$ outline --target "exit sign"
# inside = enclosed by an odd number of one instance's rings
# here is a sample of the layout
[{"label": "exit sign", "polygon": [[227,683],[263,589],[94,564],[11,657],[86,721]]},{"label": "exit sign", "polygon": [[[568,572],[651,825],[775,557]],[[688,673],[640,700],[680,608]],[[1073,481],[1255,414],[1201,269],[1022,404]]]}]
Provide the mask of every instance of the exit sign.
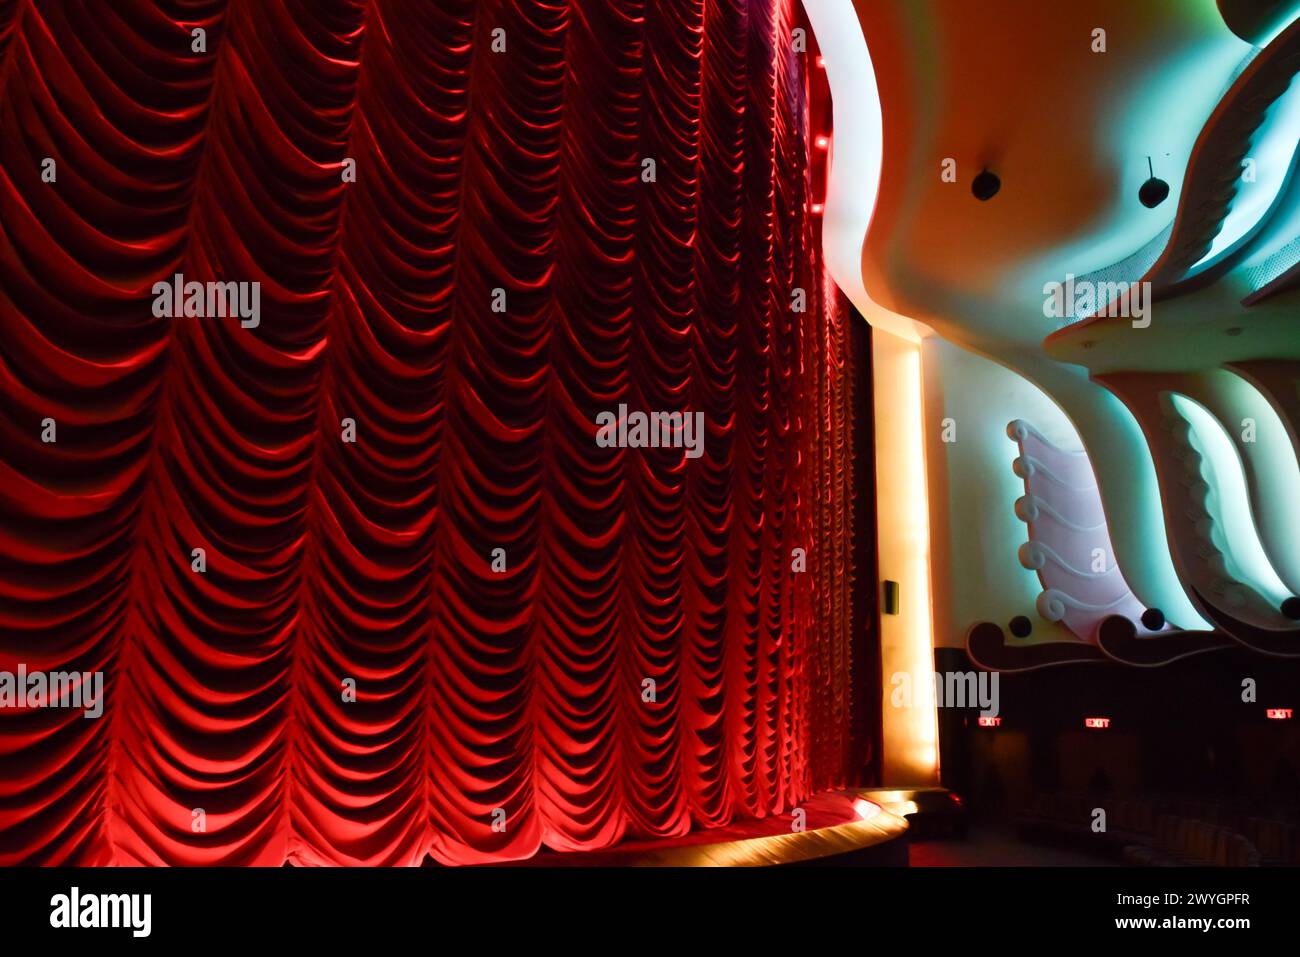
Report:
[{"label": "exit sign", "polygon": [[1266,710],[1266,715],[1268,719],[1279,720],[1290,720],[1293,716],[1293,710],[1289,708],[1270,708]]},{"label": "exit sign", "polygon": [[1107,717],[1085,717],[1084,722],[1086,728],[1095,729],[1108,729],[1111,719]]},{"label": "exit sign", "polygon": [[1002,720],[1000,716],[978,716],[978,725],[981,727],[999,727]]}]

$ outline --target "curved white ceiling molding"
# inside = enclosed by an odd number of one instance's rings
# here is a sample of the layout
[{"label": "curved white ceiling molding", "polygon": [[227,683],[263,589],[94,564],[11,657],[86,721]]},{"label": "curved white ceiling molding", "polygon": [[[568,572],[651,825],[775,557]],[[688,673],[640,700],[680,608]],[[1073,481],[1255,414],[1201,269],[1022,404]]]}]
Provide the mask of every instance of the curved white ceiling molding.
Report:
[{"label": "curved white ceiling molding", "polygon": [[1262,229],[1278,205],[1300,155],[1297,144],[1300,139],[1300,83],[1294,81],[1269,108],[1266,117],[1252,139],[1248,159],[1251,163],[1249,177],[1244,173],[1238,184],[1238,194],[1206,254],[1188,270],[1187,276],[1194,276],[1215,264],[1243,246]]},{"label": "curved white ceiling molding", "polygon": [[[1145,607],[1131,590],[1117,562],[1106,522],[1100,492],[1087,452],[1060,449],[1023,418],[1009,422],[1006,432],[1020,450],[1012,468],[1024,481],[1026,493],[1016,504],[1016,515],[1027,524],[1029,539],[1017,554],[1023,567],[1036,571],[1044,590],[1036,602],[1039,614],[1051,621],[1060,621],[1080,639],[1095,642],[1102,621],[1114,613],[1132,620],[1139,635],[1154,633],[1140,623]],[[1060,519],[1064,513],[1083,518],[1100,518],[1095,522],[1078,522]]]},{"label": "curved white ceiling molding", "polygon": [[1221,545],[1232,576],[1256,589],[1276,606],[1290,595],[1271,563],[1264,548],[1251,510],[1243,464],[1232,441],[1216,418],[1198,402],[1184,395],[1172,393],[1171,398],[1175,408],[1191,427],[1192,444],[1202,456],[1202,475],[1208,490],[1205,506],[1222,538]]},{"label": "curved white ceiling molding", "polygon": [[923,337],[925,327],[915,320],[881,307],[869,297],[862,280],[862,250],[879,193],[883,151],[883,117],[875,72],[853,3],[848,0],[804,0],[804,6],[814,31],[832,90],[854,90],[854,97],[832,97],[833,129],[827,188],[823,214],[823,246],[825,263],[835,281],[871,325],[916,343]]}]

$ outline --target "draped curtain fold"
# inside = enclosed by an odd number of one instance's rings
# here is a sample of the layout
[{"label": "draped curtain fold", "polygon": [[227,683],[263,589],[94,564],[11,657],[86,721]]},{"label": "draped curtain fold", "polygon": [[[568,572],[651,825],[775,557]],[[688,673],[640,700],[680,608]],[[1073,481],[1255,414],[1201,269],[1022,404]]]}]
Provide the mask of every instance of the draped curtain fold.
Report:
[{"label": "draped curtain fold", "polygon": [[[852,374],[844,304],[825,280],[811,207],[806,57],[792,41],[800,12],[792,0],[0,0],[0,670],[104,672],[104,716],[57,708],[0,708],[0,864],[465,864],[600,847],[788,811],[811,792],[845,782],[849,707]],[[598,444],[597,415],[628,410],[704,413],[703,453]],[[260,282],[260,320],[156,315],[154,283]]]}]

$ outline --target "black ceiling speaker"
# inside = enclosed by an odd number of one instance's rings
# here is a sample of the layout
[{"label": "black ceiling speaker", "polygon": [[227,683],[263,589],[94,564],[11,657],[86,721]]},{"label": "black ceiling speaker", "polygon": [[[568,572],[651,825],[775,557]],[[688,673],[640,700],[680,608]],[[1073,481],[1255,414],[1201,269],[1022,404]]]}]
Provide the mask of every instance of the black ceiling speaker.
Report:
[{"label": "black ceiling speaker", "polygon": [[999,177],[985,168],[974,178],[971,189],[974,196],[981,201],[987,201],[997,194],[1000,189],[1001,182]]},{"label": "black ceiling speaker", "polygon": [[1009,623],[1009,629],[1014,636],[1018,638],[1024,638],[1029,636],[1032,632],[1032,624],[1029,618],[1025,616],[1015,616]]},{"label": "black ceiling speaker", "polygon": [[1300,620],[1300,597],[1294,596],[1290,596],[1281,603],[1280,610],[1283,615],[1289,619],[1294,620]]},{"label": "black ceiling speaker", "polygon": [[1164,627],[1166,620],[1161,610],[1157,608],[1148,608],[1141,614],[1141,622],[1144,627],[1151,631],[1159,631]]},{"label": "black ceiling speaker", "polygon": [[1168,196],[1170,189],[1166,182],[1154,176],[1153,166],[1149,156],[1148,161],[1150,173],[1150,178],[1142,184],[1139,190],[1139,200],[1146,208],[1153,208],[1161,204]]}]

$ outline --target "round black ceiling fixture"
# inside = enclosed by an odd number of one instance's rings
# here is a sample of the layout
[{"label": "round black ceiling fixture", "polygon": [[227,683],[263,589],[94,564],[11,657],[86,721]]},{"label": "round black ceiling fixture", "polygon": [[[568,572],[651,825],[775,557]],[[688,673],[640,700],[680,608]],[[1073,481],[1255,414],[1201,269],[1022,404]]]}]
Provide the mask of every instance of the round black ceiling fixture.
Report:
[{"label": "round black ceiling fixture", "polygon": [[1001,185],[1000,178],[986,169],[978,174],[974,179],[971,187],[973,195],[980,201],[987,201],[997,194]]},{"label": "round black ceiling fixture", "polygon": [[1028,637],[1032,632],[1032,624],[1029,618],[1025,616],[1015,616],[1009,623],[1009,629],[1013,636],[1020,638]]},{"label": "round black ceiling fixture", "polygon": [[1292,620],[1300,620],[1300,597],[1294,596],[1290,596],[1281,603],[1280,610],[1285,617]]},{"label": "round black ceiling fixture", "polygon": [[1149,170],[1151,175],[1149,179],[1143,183],[1139,190],[1139,200],[1146,208],[1153,208],[1159,205],[1168,197],[1170,189],[1168,183],[1161,179],[1155,177],[1150,157],[1148,157]]},{"label": "round black ceiling fixture", "polygon": [[1141,614],[1141,622],[1144,627],[1151,631],[1159,631],[1164,627],[1166,620],[1161,610],[1157,608],[1148,608]]}]

